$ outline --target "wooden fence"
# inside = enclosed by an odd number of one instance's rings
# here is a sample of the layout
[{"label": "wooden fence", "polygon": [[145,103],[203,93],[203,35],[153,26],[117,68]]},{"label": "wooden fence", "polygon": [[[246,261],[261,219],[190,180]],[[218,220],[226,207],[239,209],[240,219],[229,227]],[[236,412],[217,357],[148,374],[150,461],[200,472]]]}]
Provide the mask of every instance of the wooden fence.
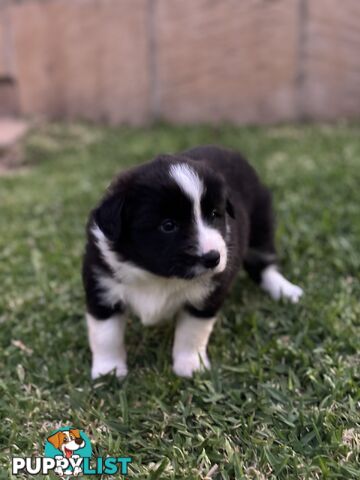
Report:
[{"label": "wooden fence", "polygon": [[15,114],[66,119],[83,119],[113,123],[143,124],[159,118],[175,122],[202,122],[269,123],[307,119],[326,120],[360,117],[360,0],[200,0],[0,0],[0,114]]}]

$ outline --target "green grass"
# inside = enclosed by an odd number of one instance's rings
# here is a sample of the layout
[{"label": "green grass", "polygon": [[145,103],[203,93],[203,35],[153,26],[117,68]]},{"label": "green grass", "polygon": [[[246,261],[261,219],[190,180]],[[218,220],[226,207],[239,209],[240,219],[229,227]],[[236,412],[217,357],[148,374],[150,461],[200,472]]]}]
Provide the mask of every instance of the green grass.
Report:
[{"label": "green grass", "polygon": [[[10,455],[27,456],[42,454],[45,437],[59,425],[73,425],[85,430],[92,440],[96,456],[132,455],[131,478],[204,480],[210,470],[212,479],[360,479],[360,355],[360,285],[360,125],[337,125],[263,128],[156,126],[150,129],[110,129],[80,126],[67,127],[56,125],[33,132],[27,140],[26,157],[32,167],[20,175],[0,178],[0,443],[1,478],[11,478],[9,463]],[[298,306],[273,302],[241,273],[221,315],[209,348],[213,371],[189,381],[176,378],[171,371],[172,324],[144,330],[134,318],[127,332],[130,374],[122,384],[110,376],[93,385],[89,378],[90,357],[84,319],[84,305],[80,274],[86,216],[114,174],[124,167],[150,159],[158,153],[176,151],[198,144],[212,142],[244,151],[274,193],[278,224],[278,248],[285,275],[305,289],[305,296]]]}]

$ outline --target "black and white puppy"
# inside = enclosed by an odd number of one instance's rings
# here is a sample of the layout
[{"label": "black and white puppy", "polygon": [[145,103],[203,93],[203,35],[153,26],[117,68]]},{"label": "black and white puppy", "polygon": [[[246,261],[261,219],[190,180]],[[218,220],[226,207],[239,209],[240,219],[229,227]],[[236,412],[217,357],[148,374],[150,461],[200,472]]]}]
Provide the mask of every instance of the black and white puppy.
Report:
[{"label": "black and white puppy", "polygon": [[214,146],[203,146],[175,155],[162,155],[150,162],[121,173],[111,185],[101,202],[90,214],[87,231],[87,242],[83,268],[83,276],[87,305],[87,321],[90,345],[92,352],[92,378],[115,370],[119,377],[127,375],[126,354],[124,336],[127,317],[130,312],[138,316],[144,325],[153,325],[164,319],[176,317],[176,327],[173,351],[173,371],[180,376],[190,377],[196,371],[210,366],[207,354],[207,344],[219,310],[240,267],[244,266],[250,277],[275,299],[284,298],[297,303],[303,291],[285,279],[276,266],[276,253],[274,243],[274,224],[270,193],[260,182],[254,170],[240,154]]}]

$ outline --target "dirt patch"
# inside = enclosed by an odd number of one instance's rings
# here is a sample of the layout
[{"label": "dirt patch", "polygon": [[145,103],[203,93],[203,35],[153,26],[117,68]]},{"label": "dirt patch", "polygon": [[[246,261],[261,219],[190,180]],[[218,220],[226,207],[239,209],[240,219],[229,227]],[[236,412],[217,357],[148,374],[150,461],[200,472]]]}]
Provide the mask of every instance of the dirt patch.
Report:
[{"label": "dirt patch", "polygon": [[23,168],[24,164],[24,158],[22,140],[28,130],[28,124],[24,121],[5,118],[0,118],[0,175],[5,175]]}]

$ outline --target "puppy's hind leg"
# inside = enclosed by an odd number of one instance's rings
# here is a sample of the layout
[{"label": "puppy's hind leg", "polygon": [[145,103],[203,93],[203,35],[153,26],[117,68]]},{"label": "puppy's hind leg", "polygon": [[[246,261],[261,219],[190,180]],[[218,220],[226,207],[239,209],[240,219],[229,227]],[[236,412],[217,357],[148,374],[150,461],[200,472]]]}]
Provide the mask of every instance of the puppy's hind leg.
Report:
[{"label": "puppy's hind leg", "polygon": [[91,375],[93,379],[111,372],[115,370],[117,377],[123,377],[127,375],[126,354],[124,343],[124,336],[126,323],[126,319],[123,314],[115,313],[107,319],[103,320],[99,320],[89,313],[86,316],[88,331],[89,341],[92,353],[92,366]]},{"label": "puppy's hind leg", "polygon": [[264,269],[261,274],[262,280],[260,285],[262,289],[269,293],[273,299],[278,300],[282,298],[288,300],[292,303],[297,303],[303,294],[303,290],[298,286],[288,281],[277,269],[276,265],[270,265]]},{"label": "puppy's hind leg", "polygon": [[282,298],[288,300],[293,303],[297,303],[303,294],[303,290],[290,282],[280,273],[276,263],[277,258],[274,239],[274,218],[270,192],[263,186],[258,194],[258,196],[252,216],[250,220],[250,238],[248,251],[244,261],[244,267],[249,275],[264,291],[268,292],[273,299],[278,300]]}]

